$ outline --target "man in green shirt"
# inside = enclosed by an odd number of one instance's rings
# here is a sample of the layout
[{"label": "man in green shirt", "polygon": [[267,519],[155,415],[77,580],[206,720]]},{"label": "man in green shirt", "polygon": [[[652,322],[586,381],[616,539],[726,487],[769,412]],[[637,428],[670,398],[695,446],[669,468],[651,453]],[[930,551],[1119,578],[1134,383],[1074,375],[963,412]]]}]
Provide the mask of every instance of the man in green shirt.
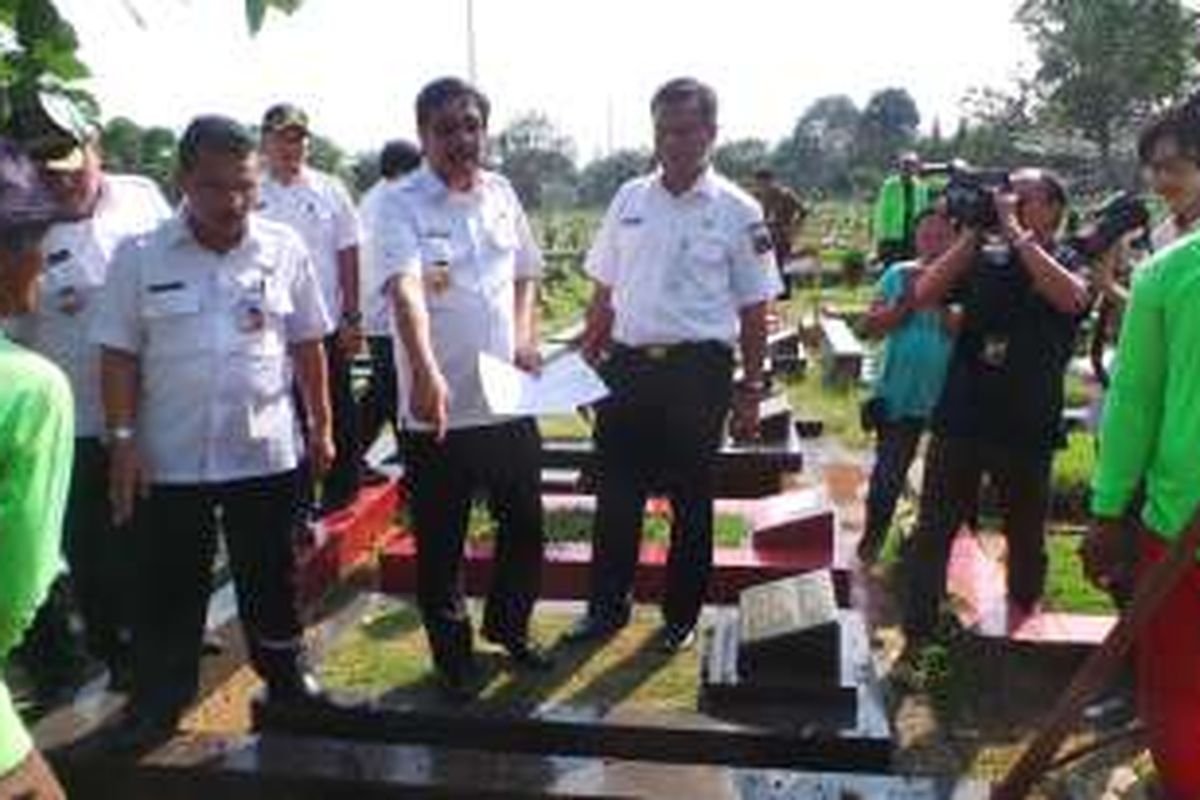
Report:
[{"label": "man in green shirt", "polygon": [[916,222],[920,214],[930,203],[929,187],[921,178],[921,160],[915,152],[906,152],[899,159],[899,172],[886,178],[881,187],[875,202],[872,229],[873,236],[876,246],[876,259],[885,267],[898,261],[909,260],[916,256],[914,237]]},{"label": "man in green shirt", "polygon": [[[1200,460],[1195,455],[1200,436],[1200,273],[1200,234],[1193,233],[1154,257],[1136,278],[1120,335],[1115,373],[1109,390],[1100,437],[1100,457],[1093,483],[1092,513],[1096,517],[1082,553],[1089,576],[1099,585],[1109,587],[1116,578],[1122,517],[1130,507],[1140,484],[1145,486],[1145,500],[1140,517],[1138,576],[1164,558],[1171,543],[1179,538],[1200,504]],[[1137,647],[1137,701],[1159,775],[1169,798],[1200,798],[1200,613],[1200,567],[1193,564],[1142,631]]]},{"label": "man in green shirt", "polygon": [[[73,401],[67,377],[47,359],[17,345],[0,335],[0,468],[0,668],[21,639],[61,568],[60,531],[69,483],[74,433]],[[37,276],[42,266],[40,241],[55,215],[55,205],[43,188],[34,165],[10,142],[0,139],[0,314],[27,312],[37,305]],[[14,707],[6,685],[0,677],[0,800],[23,798],[42,800],[65,797],[61,788],[36,750]]]}]

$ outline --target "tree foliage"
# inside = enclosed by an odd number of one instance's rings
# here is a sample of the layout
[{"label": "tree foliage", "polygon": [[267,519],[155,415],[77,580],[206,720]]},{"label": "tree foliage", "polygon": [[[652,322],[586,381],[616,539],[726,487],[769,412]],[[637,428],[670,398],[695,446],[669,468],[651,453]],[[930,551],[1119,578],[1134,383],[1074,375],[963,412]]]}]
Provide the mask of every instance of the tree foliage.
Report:
[{"label": "tree foliage", "polygon": [[608,204],[619,187],[628,180],[647,171],[651,167],[652,157],[650,151],[639,149],[623,149],[594,160],[587,164],[580,173],[577,188],[577,203],[585,207],[603,207]]},{"label": "tree foliage", "polygon": [[1051,120],[1062,125],[1094,144],[1105,167],[1110,167],[1114,145],[1144,119],[1147,113],[1180,92],[1187,78],[1195,32],[1195,15],[1176,0],[1023,0],[1017,12],[1017,21],[1024,27],[1035,46],[1040,61],[1036,83],[1044,110]]},{"label": "tree foliage", "polygon": [[713,162],[716,169],[730,179],[744,185],[752,180],[754,172],[758,169],[769,166],[772,146],[766,141],[758,138],[745,138],[730,141],[719,145],[713,155]]},{"label": "tree foliage", "polygon": [[528,208],[537,209],[547,206],[566,206],[573,203],[576,178],[573,141],[559,131],[544,113],[530,112],[516,118],[494,138],[492,145],[499,170],[508,177],[521,200]]},{"label": "tree foliage", "polygon": [[142,128],[133,121],[123,117],[114,117],[102,128],[100,139],[106,167],[115,172],[145,175],[155,180],[163,191],[170,195],[174,193],[173,178],[177,140],[174,131],[163,127]]}]

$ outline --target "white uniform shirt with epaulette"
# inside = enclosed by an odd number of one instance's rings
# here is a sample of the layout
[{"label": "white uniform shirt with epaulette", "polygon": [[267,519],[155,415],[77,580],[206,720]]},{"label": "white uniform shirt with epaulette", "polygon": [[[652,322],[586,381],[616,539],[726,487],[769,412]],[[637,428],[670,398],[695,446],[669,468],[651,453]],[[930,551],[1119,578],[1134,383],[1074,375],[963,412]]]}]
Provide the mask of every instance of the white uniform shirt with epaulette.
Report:
[{"label": "white uniform shirt with epaulette", "polygon": [[140,381],[137,409],[137,439],[152,482],[164,484],[210,483],[277,474],[297,467],[299,444],[291,391],[292,373],[288,344],[321,339],[330,324],[308,251],[293,229],[252,215],[241,244],[223,255],[199,245],[183,217],[173,217],[148,234],[128,239],[118,248],[97,311],[91,337],[96,343],[138,356]]},{"label": "white uniform shirt with epaulette", "polygon": [[306,166],[292,183],[284,185],[265,174],[260,189],[258,211],[263,217],[287,224],[297,231],[310,251],[320,283],[325,305],[331,317],[331,326],[328,332],[332,332],[343,309],[337,259],[339,251],[360,245],[361,233],[357,213],[345,185],[335,177]]},{"label": "white uniform shirt with epaulette", "polygon": [[68,376],[75,396],[76,436],[99,437],[104,429],[99,380],[99,349],[89,340],[89,331],[101,288],[105,283],[113,253],[123,238],[149,231],[172,214],[155,183],[138,176],[104,175],[94,213],[84,220],[54,224],[43,241],[44,268],[40,276],[40,299],[37,311],[15,318],[10,328],[13,337],[54,361]]},{"label": "white uniform shirt with epaulette", "polygon": [[674,196],[662,185],[660,172],[629,180],[616,192],[585,262],[586,273],[611,290],[614,316],[613,339],[629,346],[661,345],[692,341],[735,342],[739,329],[739,309],[774,298],[782,289],[769,236],[758,202],[742,189],[709,169],[685,192]]},{"label": "white uniform shirt with epaulette", "polygon": [[[515,353],[514,286],[517,279],[540,277],[543,260],[518,199],[508,180],[497,174],[483,171],[471,192],[451,191],[426,165],[387,189],[379,207],[377,251],[381,286],[401,275],[421,275],[429,314],[433,353],[449,388],[449,424],[452,429],[504,422],[488,410],[480,382],[477,363],[481,351],[511,362]],[[428,427],[412,418],[409,401],[410,371],[405,350],[397,339],[397,369],[399,408],[409,428],[423,429]]]}]

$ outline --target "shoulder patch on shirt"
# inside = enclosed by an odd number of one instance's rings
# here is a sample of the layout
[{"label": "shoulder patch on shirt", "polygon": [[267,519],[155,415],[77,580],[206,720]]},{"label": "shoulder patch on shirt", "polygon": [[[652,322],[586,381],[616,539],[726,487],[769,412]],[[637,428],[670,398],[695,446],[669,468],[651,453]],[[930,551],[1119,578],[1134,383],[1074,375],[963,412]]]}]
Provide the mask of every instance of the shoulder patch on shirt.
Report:
[{"label": "shoulder patch on shirt", "polygon": [[70,260],[71,256],[71,252],[66,249],[62,249],[49,254],[46,258],[46,262],[48,266],[53,266],[64,262]]},{"label": "shoulder patch on shirt", "polygon": [[765,255],[773,250],[773,245],[769,231],[765,223],[761,222],[756,222],[748,227],[748,232],[751,239],[754,252],[759,255]]}]

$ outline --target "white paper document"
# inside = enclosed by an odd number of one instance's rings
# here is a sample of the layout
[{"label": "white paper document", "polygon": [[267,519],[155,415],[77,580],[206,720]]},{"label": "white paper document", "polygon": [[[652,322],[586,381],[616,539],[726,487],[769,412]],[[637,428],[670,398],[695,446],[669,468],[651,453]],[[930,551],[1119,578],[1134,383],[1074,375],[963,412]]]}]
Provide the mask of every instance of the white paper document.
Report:
[{"label": "white paper document", "polygon": [[573,352],[545,364],[540,375],[528,373],[505,361],[486,353],[480,353],[478,365],[484,395],[491,412],[500,415],[539,415],[571,413],[606,396],[609,392],[599,375],[587,364],[579,353]]}]

